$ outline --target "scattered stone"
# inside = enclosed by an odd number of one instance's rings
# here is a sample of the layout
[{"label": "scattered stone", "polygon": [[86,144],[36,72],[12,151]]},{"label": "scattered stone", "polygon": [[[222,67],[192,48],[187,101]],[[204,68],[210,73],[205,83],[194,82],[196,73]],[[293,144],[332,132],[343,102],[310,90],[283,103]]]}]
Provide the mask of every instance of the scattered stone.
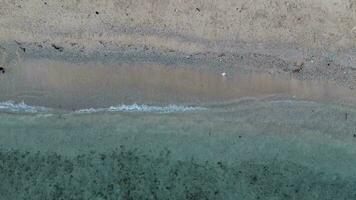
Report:
[{"label": "scattered stone", "polygon": [[99,12],[98,11],[94,12],[97,14],[95,15],[99,15]]},{"label": "scattered stone", "polygon": [[64,48],[60,46],[54,45],[56,44],[51,44],[52,47],[57,50],[61,52],[65,49]]},{"label": "scattered stone", "polygon": [[299,73],[303,70],[304,64],[304,62],[296,62],[295,65],[296,68],[291,71],[294,73]]},{"label": "scattered stone", "polygon": [[24,46],[23,48],[23,43],[21,42],[16,41],[18,40],[14,40],[15,42],[23,52],[26,52],[26,48]]},{"label": "scattered stone", "polygon": [[5,73],[5,69],[2,67],[0,67],[0,73],[4,74]]},{"label": "scattered stone", "polygon": [[192,57],[192,55],[188,55],[184,57],[187,59],[191,59]]},{"label": "scattered stone", "polygon": [[105,45],[103,41],[101,40],[99,40],[99,43],[105,47]]},{"label": "scattered stone", "polygon": [[17,45],[21,46],[23,43],[19,42],[16,40],[14,40]]},{"label": "scattered stone", "polygon": [[224,57],[225,55],[225,53],[222,53],[217,56],[219,57]]},{"label": "scattered stone", "polygon": [[220,74],[224,77],[226,77],[227,74],[224,72]]},{"label": "scattered stone", "polygon": [[198,8],[196,8],[196,11],[200,12],[200,9]]}]

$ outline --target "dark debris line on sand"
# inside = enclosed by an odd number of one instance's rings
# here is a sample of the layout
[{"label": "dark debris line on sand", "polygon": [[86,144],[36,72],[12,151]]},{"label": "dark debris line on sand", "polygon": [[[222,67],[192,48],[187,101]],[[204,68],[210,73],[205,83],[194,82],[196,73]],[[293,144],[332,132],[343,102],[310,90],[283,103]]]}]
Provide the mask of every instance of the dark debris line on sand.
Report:
[{"label": "dark debris line on sand", "polygon": [[232,166],[220,161],[216,163],[210,162],[200,163],[196,161],[178,161],[171,159],[169,150],[156,157],[150,157],[135,151],[129,151],[123,148],[102,154],[93,152],[87,154],[79,155],[74,158],[68,158],[54,153],[50,154],[13,151],[0,151],[0,199],[106,199],[191,199],[284,199],[356,199],[356,180],[345,180],[336,176],[316,172],[290,162],[278,163],[278,162],[259,164],[252,161],[247,161],[235,166]]},{"label": "dark debris line on sand", "polygon": [[55,44],[51,44],[52,47],[57,50],[61,52],[65,49],[64,48]]}]

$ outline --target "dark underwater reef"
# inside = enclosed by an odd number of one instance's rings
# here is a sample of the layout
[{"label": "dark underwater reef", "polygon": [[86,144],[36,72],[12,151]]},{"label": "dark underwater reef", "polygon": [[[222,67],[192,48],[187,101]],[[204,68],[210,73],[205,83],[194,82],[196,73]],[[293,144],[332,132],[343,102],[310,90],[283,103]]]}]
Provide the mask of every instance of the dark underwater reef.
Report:
[{"label": "dark underwater reef", "polygon": [[259,163],[255,161],[245,161],[231,165],[221,161],[215,162],[203,162],[194,160],[186,161],[174,160],[167,149],[156,156],[149,156],[136,150],[127,150],[122,147],[111,152],[101,153],[93,152],[72,157],[67,157],[54,153],[28,152],[0,150],[0,199],[14,200],[21,199],[49,200],[54,199],[68,200],[107,199],[122,199],[126,200],[149,199],[274,199],[356,199],[356,180],[346,179],[336,175],[317,172],[291,162],[272,161],[268,163]]}]

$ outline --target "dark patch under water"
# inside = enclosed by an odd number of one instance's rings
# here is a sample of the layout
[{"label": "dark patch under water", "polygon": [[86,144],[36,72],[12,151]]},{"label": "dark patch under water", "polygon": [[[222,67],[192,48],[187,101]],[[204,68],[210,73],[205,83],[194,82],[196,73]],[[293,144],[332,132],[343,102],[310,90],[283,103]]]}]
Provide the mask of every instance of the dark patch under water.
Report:
[{"label": "dark patch under water", "polygon": [[54,153],[33,153],[22,151],[10,151],[0,150],[0,199],[61,199],[65,200],[74,199],[189,199],[352,199],[356,199],[356,179],[344,179],[336,175],[320,173],[291,162],[272,161],[268,163],[257,163],[253,161],[245,161],[238,165],[230,165],[222,161],[217,162],[185,161],[180,161],[172,159],[169,151],[162,151],[160,155],[156,157],[149,156],[134,150],[127,150],[123,147],[110,152],[102,153],[93,152],[70,158]]}]

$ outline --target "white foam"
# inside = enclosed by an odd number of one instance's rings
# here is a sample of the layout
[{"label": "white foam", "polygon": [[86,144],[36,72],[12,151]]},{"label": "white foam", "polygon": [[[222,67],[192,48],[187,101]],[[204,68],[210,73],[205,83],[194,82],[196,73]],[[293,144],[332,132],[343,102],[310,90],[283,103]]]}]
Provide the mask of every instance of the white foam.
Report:
[{"label": "white foam", "polygon": [[47,108],[38,106],[32,106],[28,105],[23,102],[17,103],[13,101],[7,101],[3,102],[0,102],[0,111],[13,112],[17,112],[34,113],[40,113],[49,111],[51,109]]},{"label": "white foam", "polygon": [[99,108],[93,109],[95,108],[83,109],[75,111],[75,113],[85,113],[106,112],[146,112],[161,113],[165,113],[186,112],[190,112],[206,110],[207,109],[203,107],[185,106],[174,105],[162,106],[154,106],[134,104],[130,105],[123,105],[125,104],[117,106],[112,106],[108,108]]},{"label": "white foam", "polygon": [[[137,104],[127,105],[123,104],[118,106],[113,106],[106,108],[94,108],[82,109],[74,111],[74,113],[86,113],[109,112],[142,112],[163,113],[186,112],[191,112],[205,110],[207,109],[203,107],[193,106],[172,105],[164,106],[152,106],[143,104],[141,105]],[[55,109],[38,106],[34,106],[28,105],[24,102],[19,103],[14,101],[9,100],[9,101],[0,102],[0,111],[6,112],[31,113],[45,113],[49,114],[50,111],[61,111]]]},{"label": "white foam", "polygon": [[285,100],[273,100],[272,99],[271,104],[280,104],[278,105],[283,104],[304,104],[313,105],[317,105],[318,103],[314,101],[302,100],[292,100],[289,99]]}]

